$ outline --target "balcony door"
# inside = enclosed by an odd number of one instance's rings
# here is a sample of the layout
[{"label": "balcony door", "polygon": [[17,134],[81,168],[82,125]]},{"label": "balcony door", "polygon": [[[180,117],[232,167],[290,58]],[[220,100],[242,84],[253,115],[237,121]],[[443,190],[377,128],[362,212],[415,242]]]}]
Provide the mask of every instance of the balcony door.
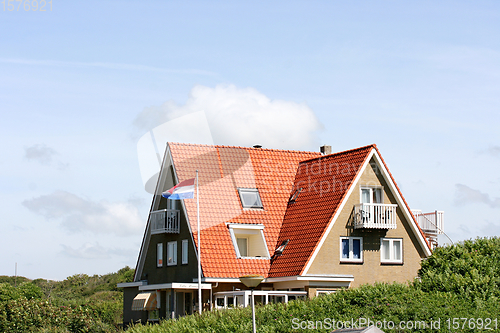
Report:
[{"label": "balcony door", "polygon": [[374,223],[378,223],[380,219],[379,209],[377,209],[376,204],[383,204],[382,188],[378,187],[362,187],[361,190],[362,215],[363,222],[365,223],[369,222]]}]

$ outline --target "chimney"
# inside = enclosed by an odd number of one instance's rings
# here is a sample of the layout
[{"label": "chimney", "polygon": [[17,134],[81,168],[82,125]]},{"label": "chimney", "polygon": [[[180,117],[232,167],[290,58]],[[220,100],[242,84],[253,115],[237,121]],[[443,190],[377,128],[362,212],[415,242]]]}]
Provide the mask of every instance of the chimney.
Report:
[{"label": "chimney", "polygon": [[332,153],[332,149],[331,146],[327,145],[324,145],[320,147],[320,152],[324,155],[328,155]]}]

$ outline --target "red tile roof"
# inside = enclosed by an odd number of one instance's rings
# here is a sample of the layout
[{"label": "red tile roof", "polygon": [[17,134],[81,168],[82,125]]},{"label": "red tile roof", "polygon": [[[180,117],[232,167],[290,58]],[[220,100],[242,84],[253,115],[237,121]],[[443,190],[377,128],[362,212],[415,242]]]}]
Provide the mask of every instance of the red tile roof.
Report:
[{"label": "red tile roof", "polygon": [[285,240],[290,240],[286,248],[286,254],[274,260],[269,273],[269,277],[276,277],[300,275],[323,235],[354,180],[374,146],[370,145],[356,149],[333,154],[302,162],[298,169],[294,184],[294,191],[302,189],[296,201],[288,204],[280,234],[278,240],[278,244]]},{"label": "red tile roof", "polygon": [[[259,274],[265,277],[276,277],[300,275],[325,232],[331,220],[371,151],[378,148],[372,145],[325,156],[315,152],[309,152],[255,148],[168,143],[179,182],[193,177],[199,169],[200,197],[201,244],[201,260],[204,277],[234,278],[247,274]],[[290,239],[284,255],[272,261],[264,259],[237,259],[226,223],[263,224],[265,237],[270,255],[285,240]],[[237,188],[258,188],[264,209],[242,209]],[[194,240],[197,242],[196,200],[184,200]],[[302,188],[297,200],[293,203],[289,203],[290,195]]]},{"label": "red tile roof", "polygon": [[[320,153],[254,148],[200,145],[173,143],[168,143],[179,182],[195,176],[195,171],[199,169],[200,197],[201,244],[201,257],[203,273],[205,277],[219,277],[232,278],[248,274],[260,274],[267,277],[270,266],[270,260],[260,259],[237,259],[226,223],[264,224],[264,233],[270,254],[273,254],[299,162],[320,156]],[[264,209],[242,209],[237,188],[258,188]],[[195,243],[197,239],[196,200],[184,200]]]}]

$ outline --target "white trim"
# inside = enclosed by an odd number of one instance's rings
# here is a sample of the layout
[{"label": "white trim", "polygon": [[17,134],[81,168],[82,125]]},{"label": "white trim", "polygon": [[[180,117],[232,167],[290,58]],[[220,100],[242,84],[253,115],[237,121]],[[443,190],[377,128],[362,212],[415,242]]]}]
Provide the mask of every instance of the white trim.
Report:
[{"label": "white trim", "polygon": [[[339,246],[340,244],[340,262],[347,263],[351,262],[354,263],[363,263],[363,237],[362,237],[341,236],[340,239]],[[353,250],[353,240],[355,240],[356,239],[360,241],[360,258],[353,258],[354,255]],[[343,243],[342,240],[349,240],[349,257],[344,259],[343,254],[343,246],[342,248]]]},{"label": "white trim", "polygon": [[337,282],[350,282],[354,281],[354,276],[352,275],[304,275],[302,276],[295,276],[285,277],[269,278],[264,280],[263,282],[275,283],[276,282],[299,281],[314,281]]},{"label": "white trim", "polygon": [[[381,237],[380,240],[380,257],[381,263],[390,264],[401,264],[404,262],[403,257],[403,239],[401,238],[393,238]],[[385,259],[383,256],[382,245],[383,245],[383,241],[388,241],[389,243],[389,259]],[[394,249],[393,245],[395,241],[400,243],[400,260],[394,259],[394,254],[395,254],[393,250]]]},{"label": "white trim", "polygon": [[252,224],[234,223],[226,223],[226,224],[229,228],[238,229],[246,229],[259,230],[263,230],[265,226],[262,224]]},{"label": "white trim", "polygon": [[[151,290],[172,289],[198,289],[198,284],[196,283],[190,283],[174,282],[172,283],[156,284],[139,286],[139,291]],[[212,285],[208,283],[201,283],[201,288],[205,290],[208,290],[212,289]]]},{"label": "white trim", "polygon": [[117,287],[120,288],[139,287],[147,284],[147,282],[145,281],[139,281],[135,282],[129,282],[119,283],[118,282]]},{"label": "white trim", "polygon": [[342,211],[352,193],[356,187],[355,185],[357,184],[366,167],[374,153],[376,149],[372,148],[371,152],[368,155],[358,173],[358,174],[350,185],[349,189],[346,193],[342,202],[338,207],[336,213],[330,221],[328,226],[323,236],[317,245],[312,255],[303,271],[302,275],[306,275],[317,255],[323,244],[326,240],[335,222]]},{"label": "white trim", "polygon": [[[354,281],[354,276],[352,275],[333,274],[329,275],[318,275],[292,276],[282,277],[266,278],[260,283],[290,282],[288,281],[313,281],[336,282],[350,282]],[[206,278],[202,278],[202,282],[211,283],[240,283],[239,278],[212,278],[208,277]],[[193,282],[197,282],[199,280],[194,277]]]}]

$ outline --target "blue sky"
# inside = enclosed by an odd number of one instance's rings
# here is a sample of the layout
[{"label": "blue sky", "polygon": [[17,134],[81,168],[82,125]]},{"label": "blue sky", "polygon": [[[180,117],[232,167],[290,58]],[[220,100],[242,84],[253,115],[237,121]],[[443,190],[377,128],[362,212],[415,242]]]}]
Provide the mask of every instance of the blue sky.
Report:
[{"label": "blue sky", "polygon": [[387,1],[274,1],[270,2],[192,1],[104,1],[52,1],[52,12],[0,10],[0,110],[2,115],[0,137],[2,158],[0,162],[0,251],[0,275],[13,275],[16,261],[19,274],[32,278],[62,279],[76,273],[103,274],[135,264],[152,196],[144,190],[137,150],[138,139],[154,127],[194,112],[205,111],[214,144],[259,145],[269,148],[317,150],[321,144],[330,144],[335,152],[376,142],[411,207],[426,211],[445,210],[445,230],[454,241],[500,234],[500,133],[500,4],[496,1],[429,1],[409,2]]}]

